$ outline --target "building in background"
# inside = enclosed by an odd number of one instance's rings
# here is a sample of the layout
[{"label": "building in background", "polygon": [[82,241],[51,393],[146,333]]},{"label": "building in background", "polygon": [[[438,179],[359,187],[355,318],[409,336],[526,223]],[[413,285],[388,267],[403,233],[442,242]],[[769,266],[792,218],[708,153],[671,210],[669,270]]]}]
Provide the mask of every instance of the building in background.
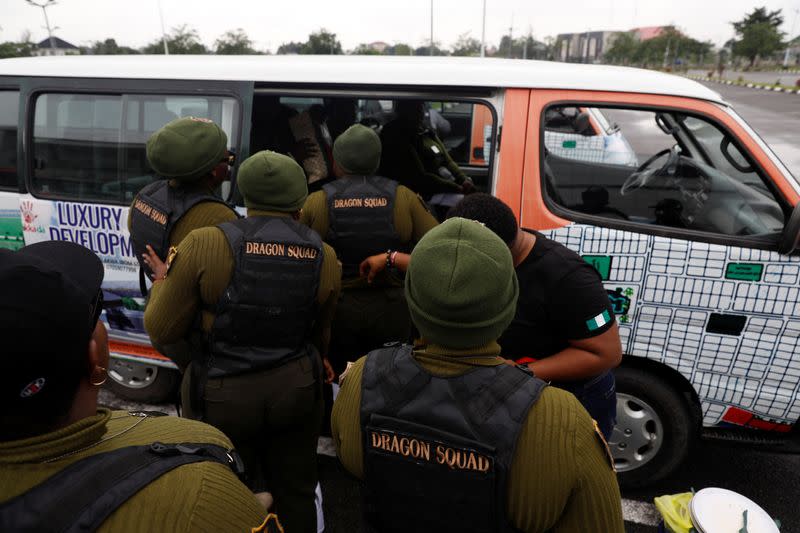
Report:
[{"label": "building in background", "polygon": [[382,41],[377,41],[367,44],[368,48],[372,50],[381,54],[385,53],[385,52],[390,46],[390,44]]},{"label": "building in background", "polygon": [[554,58],[559,61],[569,62],[592,63],[597,63],[602,62],[604,52],[612,45],[614,39],[619,32],[611,31],[591,31],[587,32],[559,34],[556,39]]},{"label": "building in background", "polygon": [[53,56],[76,55],[80,54],[79,48],[72,44],[59,38],[54,36],[54,37],[44,39],[36,45],[35,55],[40,56]]},{"label": "building in background", "polygon": [[559,34],[556,39],[553,57],[556,61],[586,63],[604,63],[604,54],[612,47],[616,37],[622,33],[631,33],[637,41],[642,42],[650,40],[660,36],[674,28],[670,26],[652,26],[631,29],[627,32],[611,31],[593,31]]},{"label": "building in background", "polygon": [[667,26],[652,26],[648,27],[633,28],[630,32],[634,33],[635,37],[640,41],[646,41],[658,37],[667,31],[671,27]]}]

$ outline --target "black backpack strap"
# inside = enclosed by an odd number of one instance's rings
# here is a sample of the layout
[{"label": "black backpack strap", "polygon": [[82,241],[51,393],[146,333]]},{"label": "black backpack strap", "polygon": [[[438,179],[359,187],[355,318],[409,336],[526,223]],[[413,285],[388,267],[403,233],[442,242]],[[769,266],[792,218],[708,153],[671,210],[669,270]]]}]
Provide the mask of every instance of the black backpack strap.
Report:
[{"label": "black backpack strap", "polygon": [[174,444],[154,443],[150,445],[127,447],[85,458],[67,467],[28,491],[0,505],[0,531],[31,532],[83,532],[94,531],[120,506],[140,490],[164,474],[183,465],[204,461],[211,461],[227,465],[239,476],[243,473],[243,463],[236,452],[215,445],[194,443]]}]

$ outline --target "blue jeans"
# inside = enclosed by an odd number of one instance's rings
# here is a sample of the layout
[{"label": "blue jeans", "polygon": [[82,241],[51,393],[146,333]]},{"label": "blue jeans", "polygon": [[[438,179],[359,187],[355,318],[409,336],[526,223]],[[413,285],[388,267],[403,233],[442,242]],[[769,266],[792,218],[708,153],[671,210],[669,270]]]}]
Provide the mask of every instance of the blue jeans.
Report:
[{"label": "blue jeans", "polygon": [[616,398],[615,379],[612,371],[607,371],[597,377],[582,381],[553,383],[553,385],[573,393],[590,415],[597,423],[602,434],[608,440],[611,436],[616,420]]}]

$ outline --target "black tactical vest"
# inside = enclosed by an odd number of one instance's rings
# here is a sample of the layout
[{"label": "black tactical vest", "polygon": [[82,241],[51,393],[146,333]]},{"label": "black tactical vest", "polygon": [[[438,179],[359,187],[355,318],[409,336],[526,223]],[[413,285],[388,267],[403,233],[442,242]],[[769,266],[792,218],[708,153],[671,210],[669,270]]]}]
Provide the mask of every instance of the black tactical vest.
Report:
[{"label": "black tactical vest", "polygon": [[195,191],[188,191],[182,188],[170,187],[167,180],[159,180],[146,186],[137,194],[130,212],[131,220],[131,226],[130,230],[132,247],[141,266],[148,275],[152,272],[144,263],[141,255],[146,252],[146,245],[150,245],[160,258],[165,262],[169,246],[171,230],[181,217],[190,209],[197,204],[203,202],[214,202],[228,205],[221,199],[207,192]]},{"label": "black tactical vest", "polygon": [[364,500],[365,518],[369,527],[380,532],[432,531],[466,533],[514,531],[506,517],[506,494],[509,472],[518,436],[529,410],[538,399],[546,384],[517,368],[506,365],[476,367],[461,376],[444,378],[431,375],[414,360],[410,345],[372,351],[367,357],[363,372],[360,417],[364,449]]},{"label": "black tactical vest", "polygon": [[389,249],[407,251],[408,247],[402,244],[394,226],[394,207],[398,182],[378,176],[356,176],[338,179],[325,185],[323,189],[327,197],[329,220],[329,230],[325,239],[335,250],[343,266],[343,279],[350,279],[359,277],[359,264],[369,256],[385,252]]},{"label": "black tactical vest", "polygon": [[224,232],[233,253],[235,265],[230,282],[217,305],[216,315],[209,341],[210,355],[208,377],[216,377],[278,366],[309,353],[313,348],[309,341],[317,310],[317,299],[323,256],[323,244],[316,232],[288,217],[264,217],[247,218],[217,226]]}]

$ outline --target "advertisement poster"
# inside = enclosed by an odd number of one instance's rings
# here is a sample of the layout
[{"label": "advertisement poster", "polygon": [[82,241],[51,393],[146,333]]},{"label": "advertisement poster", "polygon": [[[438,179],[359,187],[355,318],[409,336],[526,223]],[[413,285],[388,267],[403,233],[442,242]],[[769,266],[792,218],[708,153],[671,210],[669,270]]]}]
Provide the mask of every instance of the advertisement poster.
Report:
[{"label": "advertisement poster", "polygon": [[0,193],[0,248],[5,249],[16,250],[20,248],[24,245],[24,240],[22,228],[22,223],[20,215],[18,195],[14,194],[13,195]]},{"label": "advertisement poster", "polygon": [[121,337],[149,345],[143,326],[144,299],[139,288],[139,264],[135,258],[127,227],[128,208],[104,205],[42,200],[28,197],[22,199],[16,212],[18,224],[21,216],[22,233],[26,244],[50,240],[74,242],[95,252],[104,263],[105,275],[103,285],[105,305],[105,318],[113,337]]}]

